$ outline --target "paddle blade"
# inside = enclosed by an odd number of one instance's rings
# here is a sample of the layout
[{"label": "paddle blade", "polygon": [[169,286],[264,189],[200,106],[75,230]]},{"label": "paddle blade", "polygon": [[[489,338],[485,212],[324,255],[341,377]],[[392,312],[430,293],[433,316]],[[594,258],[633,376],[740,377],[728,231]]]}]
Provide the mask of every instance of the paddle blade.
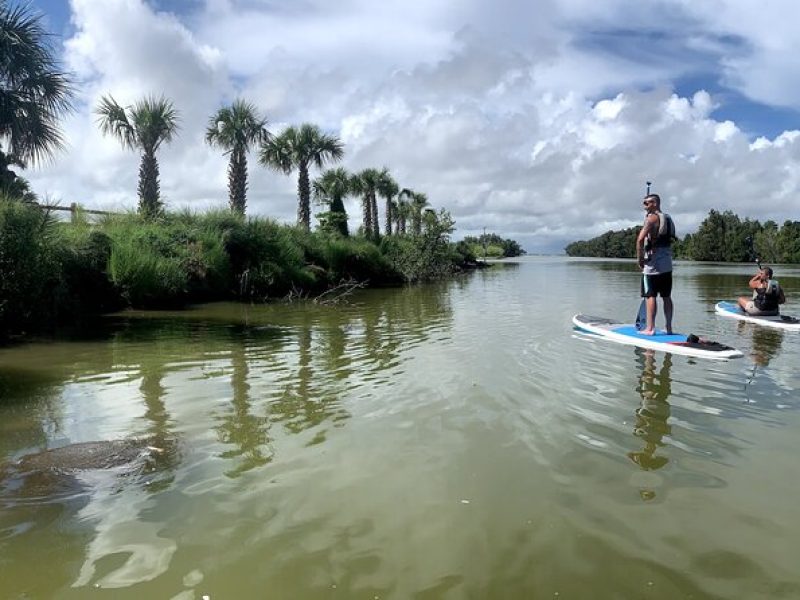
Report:
[{"label": "paddle blade", "polygon": [[646,310],[646,303],[644,297],[640,304],[638,312],[635,321],[635,326],[637,330],[643,330],[646,326],[646,321],[647,317]]}]

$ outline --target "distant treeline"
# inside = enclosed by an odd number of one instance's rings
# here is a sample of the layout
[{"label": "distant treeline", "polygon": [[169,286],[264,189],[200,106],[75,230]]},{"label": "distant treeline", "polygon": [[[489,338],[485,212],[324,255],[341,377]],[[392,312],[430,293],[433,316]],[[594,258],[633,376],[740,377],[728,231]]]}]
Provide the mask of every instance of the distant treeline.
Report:
[{"label": "distant treeline", "polygon": [[486,233],[479,236],[466,236],[462,242],[468,245],[472,253],[476,256],[482,257],[485,256],[493,258],[510,257],[522,256],[526,253],[517,242],[511,239],[504,239],[494,233]]},{"label": "distant treeline", "polygon": [[[800,221],[786,221],[780,226],[774,221],[767,221],[763,224],[757,220],[741,219],[731,211],[720,212],[711,210],[696,232],[677,240],[673,245],[674,257],[691,260],[726,262],[748,262],[757,257],[768,263],[800,263]],[[568,256],[619,258],[635,258],[636,240],[640,226],[617,231],[610,231],[589,240],[570,243],[565,249]]]}]

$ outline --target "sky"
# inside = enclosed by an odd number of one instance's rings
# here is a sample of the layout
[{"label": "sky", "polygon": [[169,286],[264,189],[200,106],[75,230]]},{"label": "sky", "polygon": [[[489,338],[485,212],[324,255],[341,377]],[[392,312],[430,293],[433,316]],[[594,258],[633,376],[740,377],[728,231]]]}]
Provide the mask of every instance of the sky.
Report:
[{"label": "sky", "polygon": [[[341,139],[346,151],[341,165],[353,173],[368,167],[387,167],[400,185],[427,194],[431,207],[449,211],[457,223],[453,239],[488,231],[519,241],[529,253],[560,253],[568,242],[640,224],[646,180],[659,193],[681,236],[694,231],[712,208],[763,221],[797,219],[800,176],[800,37],[795,32],[799,8],[794,1],[597,0],[385,0],[32,0],[32,7],[41,12],[61,62],[77,82],[76,110],[62,124],[67,147],[50,161],[24,172],[35,192],[51,201],[117,211],[135,207],[139,156],[98,131],[94,109],[105,94],[128,106],[148,95],[164,95],[180,113],[180,135],[158,151],[162,196],[168,207],[200,210],[227,205],[227,157],[203,141],[211,114],[240,97],[256,105],[272,133],[309,121]],[[290,223],[296,219],[296,178],[262,168],[253,152],[249,157],[248,213]],[[360,223],[360,202],[353,198],[345,202],[352,228]]]}]

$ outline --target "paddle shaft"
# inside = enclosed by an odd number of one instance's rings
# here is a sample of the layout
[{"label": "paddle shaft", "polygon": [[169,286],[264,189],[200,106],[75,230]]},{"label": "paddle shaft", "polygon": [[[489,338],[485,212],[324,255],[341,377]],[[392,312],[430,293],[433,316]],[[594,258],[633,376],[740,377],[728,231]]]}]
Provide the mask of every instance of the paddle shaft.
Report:
[{"label": "paddle shaft", "polygon": [[[646,325],[646,301],[643,297],[638,308],[635,324],[637,329],[643,329]],[[653,182],[649,181],[646,181],[646,197],[650,195],[650,188]]]},{"label": "paddle shaft", "polygon": [[751,254],[754,258],[755,262],[760,270],[763,268],[761,264],[760,259],[754,247],[754,241],[752,237],[748,235],[747,241],[750,248]]}]

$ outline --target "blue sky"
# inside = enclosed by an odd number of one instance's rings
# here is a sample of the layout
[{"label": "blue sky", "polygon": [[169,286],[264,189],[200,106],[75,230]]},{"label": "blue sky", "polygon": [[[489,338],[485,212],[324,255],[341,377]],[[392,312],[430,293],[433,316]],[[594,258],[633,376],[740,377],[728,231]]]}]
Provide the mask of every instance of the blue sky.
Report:
[{"label": "blue sky", "polygon": [[[683,232],[693,230],[711,208],[734,211],[743,216],[781,221],[794,217],[800,142],[800,74],[793,2],[778,0],[771,3],[607,0],[539,0],[385,1],[272,0],[33,0],[57,38],[63,61],[79,82],[78,111],[64,125],[69,144],[64,156],[29,173],[34,189],[53,198],[94,207],[135,206],[137,157],[98,133],[91,109],[105,93],[127,103],[149,93],[167,95],[183,115],[180,139],[161,151],[162,188],[170,205],[203,208],[225,204],[225,159],[203,143],[202,133],[211,112],[236,97],[246,97],[261,109],[274,130],[309,120],[342,137],[346,148],[345,167],[354,171],[370,166],[388,166],[401,185],[427,193],[433,207],[448,209],[456,219],[459,237],[489,229],[521,241],[530,251],[558,251],[566,242],[638,223],[637,200],[645,180],[652,180]],[[294,180],[263,170],[251,157],[249,211],[291,221],[295,215]],[[348,208],[353,226],[359,223],[358,200],[350,199]]]}]

